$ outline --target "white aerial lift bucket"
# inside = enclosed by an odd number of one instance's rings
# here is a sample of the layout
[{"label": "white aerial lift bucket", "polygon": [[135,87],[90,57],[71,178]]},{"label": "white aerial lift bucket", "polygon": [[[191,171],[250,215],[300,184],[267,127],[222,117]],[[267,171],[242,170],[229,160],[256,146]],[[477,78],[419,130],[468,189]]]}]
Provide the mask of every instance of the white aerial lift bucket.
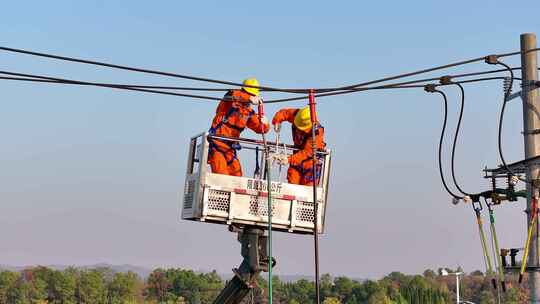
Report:
[{"label": "white aerial lift bucket", "polygon": [[[190,141],[182,209],[181,219],[229,225],[246,226],[254,226],[265,230],[268,225],[267,181],[246,177],[240,177],[211,173],[207,164],[209,147],[208,138],[213,138],[237,142],[245,149],[255,150],[258,146],[263,151],[263,142],[250,139],[232,139],[203,133],[194,137]],[[313,187],[276,181],[271,183],[272,207],[272,229],[278,231],[305,234],[312,234],[314,230],[314,218]],[[318,208],[318,222],[319,234],[324,231],[331,157],[331,153],[327,151],[318,151],[322,163],[321,174],[317,190]],[[268,146],[271,151],[277,151],[281,145],[269,142]],[[294,147],[288,145],[288,150],[294,151]]]}]

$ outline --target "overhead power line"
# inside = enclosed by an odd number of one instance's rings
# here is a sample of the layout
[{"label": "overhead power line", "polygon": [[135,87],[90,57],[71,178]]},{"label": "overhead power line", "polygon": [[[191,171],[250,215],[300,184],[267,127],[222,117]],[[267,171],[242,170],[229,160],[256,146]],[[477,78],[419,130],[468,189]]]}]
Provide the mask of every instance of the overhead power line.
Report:
[{"label": "overhead power line", "polygon": [[[84,59],[63,56],[38,52],[6,47],[0,47],[0,50],[17,53],[41,57],[66,61],[81,63],[124,70],[158,75],[171,77],[197,81],[238,86],[256,87],[254,86],[245,85],[241,83],[194,76],[161,71],[127,66],[108,63]],[[265,86],[259,86],[260,89],[268,91],[276,91],[296,93],[307,93],[309,90],[296,90],[282,89]]]},{"label": "overhead power line", "polygon": [[[457,78],[464,77],[469,77],[475,75],[489,74],[486,72],[476,72],[478,73],[461,74],[464,76],[458,75],[447,75],[439,77],[429,78],[396,83],[385,85],[378,86],[357,88],[344,91],[332,92],[320,94],[316,95],[319,97],[324,97],[348,94],[358,92],[366,91],[370,90],[387,89],[414,88],[423,88],[425,84],[415,85],[408,85],[411,84],[416,84],[440,80],[443,77]],[[486,81],[493,80],[499,80],[507,78],[499,76],[500,77],[489,77],[466,80],[458,81],[454,81],[453,84],[458,83],[462,84]],[[307,98],[302,96],[303,97],[296,97],[268,100],[264,103],[277,103],[301,100],[303,100]],[[445,86],[450,84],[435,84],[435,86]],[[499,72],[501,71],[488,71],[492,73]],[[521,80],[520,78],[515,78]]]},{"label": "overhead power line", "polygon": [[[108,83],[84,81],[32,74],[4,71],[0,70],[0,74],[14,76],[16,77],[0,77],[0,80],[4,80],[45,83],[75,85],[92,86],[143,92],[147,93],[160,94],[201,99],[216,101],[222,100],[222,98],[201,95],[197,95],[173,92],[158,90],[162,89],[182,90],[185,87],[174,87],[143,85]],[[425,86],[424,82],[442,79],[440,78],[435,78],[423,79],[377,86],[354,89],[346,93],[350,93],[373,90],[422,88]],[[480,78],[462,81],[452,82],[453,84],[477,82],[500,79],[505,79],[505,77],[489,77],[487,78]],[[344,92],[325,93],[326,96],[344,94]],[[279,100],[271,100],[264,103],[269,103],[284,102]],[[444,84],[433,84],[436,86],[444,86]],[[478,73],[470,73],[471,76]],[[445,77],[455,77],[453,76],[442,76]],[[214,89],[217,91],[220,89]]]},{"label": "overhead power line", "polygon": [[[106,84],[109,86],[114,86],[135,88],[152,89],[168,90],[189,91],[198,91],[221,92],[226,92],[233,89],[207,88],[184,87],[172,86],[165,86],[149,85],[127,84],[105,83],[100,84]],[[29,81],[50,83],[54,83],[69,84],[69,83],[60,82],[60,81],[41,79],[35,79],[41,76],[32,75],[33,78],[15,77],[0,77],[0,79],[5,80],[10,80]],[[84,81],[68,80],[71,82],[82,82]],[[0,74],[4,74],[1,71]],[[30,75],[32,74],[28,74],[26,75]]]},{"label": "overhead power line", "polygon": [[[81,63],[137,72],[154,74],[158,75],[185,79],[190,80],[207,82],[237,86],[245,86],[236,82],[227,81],[201,77],[153,70],[126,66],[96,61],[63,56],[6,47],[0,47],[0,50],[41,57]],[[308,93],[311,89],[319,93],[324,92],[328,92],[348,90],[369,85],[422,74],[439,70],[477,62],[484,60],[485,56],[456,62],[416,71],[396,75],[379,79],[351,85],[338,87],[324,88],[292,89],[270,87],[268,86],[259,86],[260,89],[267,91],[273,91],[293,93]],[[513,52],[496,55],[498,57],[505,57],[520,54],[522,52]],[[538,48],[528,51],[529,52],[540,50]]]},{"label": "overhead power line", "polygon": [[39,82],[43,82],[57,84],[64,84],[79,85],[90,86],[105,87],[109,88],[126,90],[143,92],[176,96],[217,101],[220,101],[222,98],[198,95],[180,93],[147,89],[141,88],[136,88],[122,85],[91,82],[72,80],[60,78],[36,75],[10,72],[6,71],[0,71],[0,74],[16,76],[11,78],[5,77],[1,78],[3,79],[24,81]]}]

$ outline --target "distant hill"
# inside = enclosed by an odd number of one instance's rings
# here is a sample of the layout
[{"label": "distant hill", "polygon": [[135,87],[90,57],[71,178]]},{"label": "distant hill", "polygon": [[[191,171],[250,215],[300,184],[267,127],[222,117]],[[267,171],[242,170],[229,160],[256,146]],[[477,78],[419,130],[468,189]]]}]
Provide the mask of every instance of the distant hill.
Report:
[{"label": "distant hill", "polygon": [[[289,283],[293,283],[302,279],[310,281],[314,281],[314,276],[308,275],[298,275],[278,274],[274,274],[274,275],[279,277],[279,279],[283,282]],[[232,278],[233,274],[234,273],[226,274],[219,273],[219,276],[224,280],[228,280]],[[355,280],[359,282],[361,282],[365,281],[365,279],[350,277],[349,276],[350,279]],[[266,279],[268,275],[267,273],[261,273],[261,276]],[[202,271],[200,272],[204,272],[206,271]]]},{"label": "distant hill", "polygon": [[[135,273],[144,280],[147,279],[152,270],[144,267],[126,264],[120,265],[115,265],[104,263],[98,263],[98,264],[78,266],[74,265],[41,265],[56,270],[64,270],[69,267],[74,267],[80,269],[85,269],[108,268],[115,272],[125,273],[130,271]],[[277,274],[281,281],[291,283],[303,279],[310,281],[314,281],[314,277],[310,275],[299,275]],[[19,271],[29,268],[34,267],[39,265],[25,266],[0,265],[0,270]],[[219,273],[218,275],[224,280],[228,280],[233,277],[233,273]],[[210,272],[205,270],[196,270],[197,273],[205,273]],[[365,279],[354,278],[350,278],[361,282]],[[262,272],[261,276],[264,278],[268,275]]]},{"label": "distant hill", "polygon": [[[64,270],[69,267],[73,267],[81,269],[89,269],[104,268],[108,268],[115,272],[125,273],[130,271],[135,273],[143,279],[146,279],[153,270],[146,268],[127,264],[119,265],[113,265],[105,263],[98,263],[98,264],[78,266],[74,265],[41,265],[49,268],[57,270]],[[29,268],[34,267],[39,265],[25,266],[18,266],[4,265],[0,265],[0,270],[19,271]]]}]

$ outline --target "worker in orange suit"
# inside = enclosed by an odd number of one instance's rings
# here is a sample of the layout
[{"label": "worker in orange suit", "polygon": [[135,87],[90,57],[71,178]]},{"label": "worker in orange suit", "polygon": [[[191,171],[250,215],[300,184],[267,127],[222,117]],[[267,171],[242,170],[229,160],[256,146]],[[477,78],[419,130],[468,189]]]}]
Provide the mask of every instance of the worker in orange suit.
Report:
[{"label": "worker in orange suit", "polygon": [[[308,185],[313,185],[314,180],[318,183],[321,172],[321,161],[318,160],[316,166],[316,178],[313,177],[313,164],[312,135],[312,127],[311,116],[309,106],[301,109],[283,109],[277,112],[273,118],[272,123],[276,132],[280,131],[282,122],[289,122],[292,126],[292,133],[294,145],[298,150],[293,154],[287,157],[285,156],[276,155],[276,160],[282,164],[289,164],[287,175],[288,182],[293,184]],[[319,151],[325,149],[326,145],[324,141],[324,128],[318,123],[316,123],[316,147]]]},{"label": "worker in orange suit", "polygon": [[[258,133],[266,133],[269,129],[269,123],[266,117],[259,118],[256,112],[252,109],[251,105],[262,103],[262,99],[259,95],[258,81],[254,78],[250,78],[243,81],[243,87],[239,90],[232,90],[228,91],[220,102],[216,110],[216,114],[212,122],[209,134],[234,138],[238,138],[242,132],[246,127]],[[240,149],[239,143],[233,141],[213,139],[209,139],[209,153],[208,162],[211,166],[212,172],[215,173],[236,176],[242,176],[242,168],[236,151]]]}]

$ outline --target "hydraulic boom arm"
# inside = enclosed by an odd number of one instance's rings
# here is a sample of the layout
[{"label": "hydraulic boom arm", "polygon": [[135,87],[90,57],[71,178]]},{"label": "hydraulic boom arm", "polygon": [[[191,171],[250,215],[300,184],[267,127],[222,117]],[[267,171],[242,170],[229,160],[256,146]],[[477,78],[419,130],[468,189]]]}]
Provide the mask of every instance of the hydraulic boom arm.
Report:
[{"label": "hydraulic boom arm", "polygon": [[[246,297],[250,290],[256,287],[256,281],[261,271],[267,272],[269,269],[269,262],[267,254],[267,239],[262,229],[248,227],[241,229],[230,226],[234,231],[238,231],[238,240],[242,245],[241,253],[244,259],[238,269],[233,269],[234,276],[227,284],[215,300],[213,304],[238,304]],[[273,259],[272,267],[276,264]]]}]

